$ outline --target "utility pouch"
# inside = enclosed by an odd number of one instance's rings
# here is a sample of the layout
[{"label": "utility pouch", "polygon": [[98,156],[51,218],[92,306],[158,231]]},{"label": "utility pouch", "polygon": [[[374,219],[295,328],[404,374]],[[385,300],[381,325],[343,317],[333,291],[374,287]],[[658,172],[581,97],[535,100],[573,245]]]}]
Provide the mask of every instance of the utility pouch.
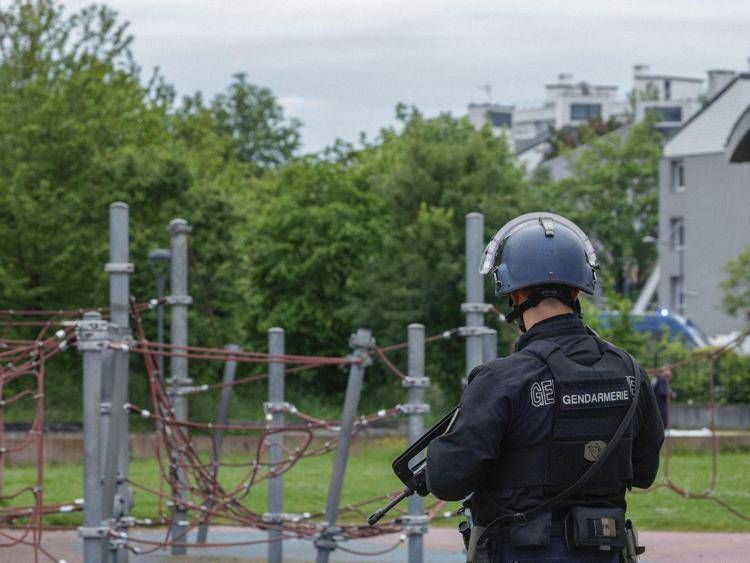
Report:
[{"label": "utility pouch", "polygon": [[518,547],[548,546],[550,542],[552,519],[552,514],[548,512],[539,514],[528,521],[525,525],[519,526],[512,526],[504,530],[503,537],[512,545]]},{"label": "utility pouch", "polygon": [[565,534],[569,545],[579,549],[613,551],[622,550],[626,547],[626,531],[624,510],[617,508],[573,507],[565,520]]}]

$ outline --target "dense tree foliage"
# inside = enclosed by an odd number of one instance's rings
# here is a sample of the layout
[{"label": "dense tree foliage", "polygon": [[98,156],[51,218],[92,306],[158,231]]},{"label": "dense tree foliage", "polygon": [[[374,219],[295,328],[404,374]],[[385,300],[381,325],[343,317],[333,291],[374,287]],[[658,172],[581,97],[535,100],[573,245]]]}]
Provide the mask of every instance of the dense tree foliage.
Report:
[{"label": "dense tree foliage", "polygon": [[[358,326],[370,327],[381,345],[404,340],[407,323],[424,322],[430,335],[461,325],[464,288],[464,222],[466,213],[480,209],[485,215],[486,237],[518,213],[546,209],[568,215],[594,236],[617,291],[642,282],[654,261],[655,248],[641,240],[656,228],[656,164],[660,155],[658,134],[647,124],[635,126],[627,135],[609,133],[570,153],[571,178],[555,183],[538,177],[530,183],[504,139],[447,114],[428,119],[413,107],[396,107],[397,125],[356,147],[341,141],[317,155],[300,156],[300,123],[287,117],[271,92],[237,73],[223,92],[206,101],[200,92],[178,99],[172,86],[156,72],[146,81],[132,56],[129,30],[108,7],[96,6],[69,14],[53,0],[17,0],[0,13],[0,308],[69,308],[106,303],[107,206],[117,199],[131,204],[131,251],[136,270],[131,288],[140,301],[153,296],[153,280],[146,259],[149,249],[168,245],[166,226],[170,218],[183,216],[191,223],[191,339],[214,347],[232,341],[263,350],[269,326],[284,326],[290,353],[345,355],[348,335]],[[429,348],[430,376],[453,402],[463,370],[462,341],[456,339]],[[309,377],[305,389],[327,395],[342,390],[344,377]],[[390,390],[400,399],[401,387],[380,385],[386,375],[375,368],[368,377],[370,396]],[[636,348],[642,344],[624,318],[611,335]],[[217,377],[214,368],[192,368],[191,375],[199,380]],[[500,327],[503,350],[516,337],[513,329]]]}]

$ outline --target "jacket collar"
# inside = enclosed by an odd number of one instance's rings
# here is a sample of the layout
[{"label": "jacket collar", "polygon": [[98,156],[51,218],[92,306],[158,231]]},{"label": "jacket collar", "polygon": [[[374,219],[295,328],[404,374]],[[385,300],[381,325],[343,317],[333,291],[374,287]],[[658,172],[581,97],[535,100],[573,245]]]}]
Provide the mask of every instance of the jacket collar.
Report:
[{"label": "jacket collar", "polygon": [[586,330],[582,321],[578,315],[574,313],[569,313],[551,317],[543,320],[537,323],[530,329],[519,337],[516,350],[520,351],[534,341],[540,339],[547,339],[562,335],[579,334],[587,334]]}]

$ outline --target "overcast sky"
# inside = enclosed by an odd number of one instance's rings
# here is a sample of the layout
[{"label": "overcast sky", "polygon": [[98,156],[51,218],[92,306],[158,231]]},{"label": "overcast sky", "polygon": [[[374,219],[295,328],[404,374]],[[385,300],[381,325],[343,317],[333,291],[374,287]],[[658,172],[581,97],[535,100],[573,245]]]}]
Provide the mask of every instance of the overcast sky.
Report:
[{"label": "overcast sky", "polygon": [[[488,99],[477,85],[491,84],[494,102],[527,106],[541,101],[544,84],[554,81],[559,72],[572,72],[576,80],[619,85],[621,97],[629,88],[633,63],[649,63],[653,72],[701,77],[709,67],[747,70],[750,53],[750,0],[619,0],[611,3],[598,0],[274,0],[103,0],[131,22],[136,58],[146,71],[157,65],[180,94],[201,90],[209,96],[226,87],[233,73],[244,71],[252,82],[271,88],[288,113],[302,120],[305,150],[317,150],[340,138],[355,142],[362,130],[372,137],[380,127],[393,123],[394,105],[400,101],[415,105],[430,116],[444,110],[463,116],[467,103]],[[70,9],[90,2],[67,0]]]}]

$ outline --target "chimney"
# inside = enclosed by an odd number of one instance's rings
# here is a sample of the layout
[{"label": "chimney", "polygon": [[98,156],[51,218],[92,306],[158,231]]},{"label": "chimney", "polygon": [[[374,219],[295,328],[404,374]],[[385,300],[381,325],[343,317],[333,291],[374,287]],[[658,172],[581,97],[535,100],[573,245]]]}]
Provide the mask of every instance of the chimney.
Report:
[{"label": "chimney", "polygon": [[650,65],[646,64],[635,64],[637,65],[633,65],[633,73],[634,77],[640,75],[645,75],[649,73],[650,71]]},{"label": "chimney", "polygon": [[714,69],[707,71],[708,77],[708,88],[707,95],[710,100],[712,98],[728,84],[731,82],[735,75],[735,72],[731,70]]}]

